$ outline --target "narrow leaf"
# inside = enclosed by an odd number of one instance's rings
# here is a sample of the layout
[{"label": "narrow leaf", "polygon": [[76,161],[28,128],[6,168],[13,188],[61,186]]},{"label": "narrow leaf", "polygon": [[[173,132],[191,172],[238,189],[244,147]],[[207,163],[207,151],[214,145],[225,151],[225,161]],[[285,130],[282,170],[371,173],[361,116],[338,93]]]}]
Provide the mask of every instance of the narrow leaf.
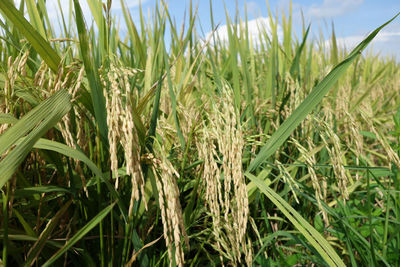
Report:
[{"label": "narrow leaf", "polygon": [[34,148],[48,150],[56,152],[64,155],[81,161],[88,166],[91,171],[97,176],[100,177],[105,184],[112,195],[114,199],[116,199],[122,215],[127,222],[127,209],[123,203],[119,194],[115,189],[113,185],[108,181],[108,177],[102,173],[100,169],[84,154],[76,149],[75,149],[64,144],[58,142],[45,139],[39,139],[37,143],[34,146]]},{"label": "narrow leaf", "polygon": [[104,209],[100,212],[89,222],[75,234],[72,238],[68,240],[64,246],[59,250],[46,262],[41,266],[43,267],[52,266],[56,260],[66,252],[77,242],[81,239],[91,230],[105,218],[112,209],[115,204],[115,202]]},{"label": "narrow leaf", "polygon": [[[9,148],[14,145],[17,140],[28,131],[32,129],[26,137],[19,143],[15,147],[6,157],[1,160],[0,165],[0,188],[7,182],[32,148],[36,141],[60,120],[70,109],[70,96],[66,91],[61,90],[46,100],[39,106],[32,110],[17,123],[0,136],[0,154],[2,154]],[[26,117],[36,119],[29,121],[24,118]],[[24,126],[24,122],[29,123],[29,127]]]},{"label": "narrow leaf", "polygon": [[293,208],[282,198],[274,191],[266,185],[264,181],[251,174],[247,174],[247,176],[252,182],[256,184],[260,191],[266,195],[276,206],[303,235],[318,252],[321,256],[327,263],[330,266],[346,266],[341,259],[325,238],[311,225]]},{"label": "narrow leaf", "polygon": [[351,64],[362,51],[372,40],[376,36],[380,30],[396,18],[400,13],[397,14],[397,15],[374,31],[353,50],[347,58],[340,63],[317,85],[307,97],[283,124],[278,129],[271,137],[263,147],[254,160],[250,164],[246,172],[251,172],[258,168],[262,163],[275,153],[275,152],[286,140],[296,128],[306,117],[321,101],[331,88],[345,72]]},{"label": "narrow leaf", "polygon": [[26,0],[27,9],[31,23],[41,35],[44,38],[46,38],[46,35],[44,27],[37,8],[36,4],[34,0]]},{"label": "narrow leaf", "polygon": [[91,51],[89,47],[89,43],[85,24],[82,11],[78,0],[74,0],[75,13],[76,17],[76,21],[78,32],[80,44],[81,55],[83,60],[85,70],[91,91],[91,95],[96,121],[99,127],[100,134],[105,145],[108,146],[108,140],[107,133],[108,133],[106,120],[107,120],[105,101],[100,80],[99,75],[95,67],[93,58],[91,56]]},{"label": "narrow leaf", "polygon": [[13,5],[10,1],[6,1],[2,0],[0,3],[0,10],[9,20],[13,22],[14,26],[22,33],[37,52],[47,64],[54,72],[58,72],[58,66],[61,60],[59,56],[56,52],[51,46],[41,35],[24,17]]},{"label": "narrow leaf", "polygon": [[25,262],[25,266],[31,266],[37,258],[47,241],[53,231],[58,225],[58,223],[61,218],[68,208],[72,202],[72,200],[69,200],[62,208],[58,210],[58,211],[52,219],[47,223],[46,227],[40,235],[38,239],[28,252],[28,254],[27,258]]}]

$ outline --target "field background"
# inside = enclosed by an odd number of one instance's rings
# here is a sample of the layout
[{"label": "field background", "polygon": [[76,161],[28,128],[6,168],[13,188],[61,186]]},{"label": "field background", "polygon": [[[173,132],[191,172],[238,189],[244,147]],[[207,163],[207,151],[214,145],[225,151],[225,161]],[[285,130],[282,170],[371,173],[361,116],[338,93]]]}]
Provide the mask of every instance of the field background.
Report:
[{"label": "field background", "polygon": [[[110,14],[112,1],[87,0],[94,23],[89,27],[86,23],[78,0],[70,1],[70,8],[59,17],[60,32],[52,25],[43,0],[26,0],[17,5],[8,0],[2,0],[0,6],[2,17],[0,35],[0,183],[1,193],[0,230],[1,266],[295,266],[399,266],[400,244],[400,139],[400,70],[398,61],[372,53],[361,53],[385,25],[378,25],[352,52],[339,46],[333,28],[328,45],[324,38],[310,38],[310,26],[304,23],[301,36],[294,36],[291,9],[269,14],[269,21],[260,21],[257,40],[249,33],[247,17],[226,15],[227,39],[220,39],[218,34],[201,35],[197,22],[199,18],[194,4],[188,7],[186,24],[177,24],[163,1],[154,6],[146,20],[140,7],[140,23],[134,23],[128,8],[121,2],[123,16],[118,20]],[[210,1],[211,26],[216,32],[219,26],[214,20]],[[127,28],[126,34],[120,33],[120,22]],[[278,27],[282,27],[283,37],[278,37]]]}]

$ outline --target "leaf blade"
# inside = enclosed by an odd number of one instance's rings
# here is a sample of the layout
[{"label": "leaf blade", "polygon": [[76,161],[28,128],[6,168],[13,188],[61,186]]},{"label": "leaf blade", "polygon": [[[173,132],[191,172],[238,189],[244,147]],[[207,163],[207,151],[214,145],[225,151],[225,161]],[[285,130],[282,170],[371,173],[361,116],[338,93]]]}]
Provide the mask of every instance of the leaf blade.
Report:
[{"label": "leaf blade", "polygon": [[[7,156],[0,161],[0,188],[8,181],[25,158],[36,142],[44,134],[51,128],[68,112],[71,107],[69,94],[65,90],[61,90],[46,100],[40,105],[31,111],[22,119],[4,133],[0,138],[0,154],[4,153],[9,148],[14,145],[16,146]],[[22,139],[22,141],[16,144],[17,140],[27,133],[29,132],[26,137]],[[29,123],[29,127],[25,127],[24,123]]]},{"label": "leaf blade", "polygon": [[47,261],[41,266],[45,267],[50,266],[63,254],[67,251],[77,242],[91,230],[105,218],[112,209],[114,207],[115,203],[113,203],[101,211],[90,221],[82,228],[70,239],[66,242],[64,246],[59,250]]},{"label": "leaf blade", "polygon": [[74,0],[75,13],[76,17],[76,23],[78,32],[81,54],[84,65],[85,70],[89,84],[92,102],[94,109],[95,116],[97,124],[99,128],[100,134],[105,145],[108,146],[108,140],[107,117],[105,99],[102,91],[102,87],[98,73],[94,63],[93,58],[90,57],[91,51],[89,47],[89,43],[85,24],[81,7],[78,0]]},{"label": "leaf blade", "polygon": [[318,252],[321,256],[328,264],[330,266],[346,266],[341,259],[325,238],[312,226],[293,208],[282,198],[278,194],[265,184],[263,180],[251,174],[247,174],[247,177],[253,182],[254,182],[261,192],[265,194],[291,222],[303,235]]},{"label": "leaf blade", "polygon": [[354,49],[347,58],[340,63],[319,83],[298,107],[283,123],[267,142],[263,147],[254,160],[250,164],[246,172],[252,172],[257,168],[277,150],[286,140],[295,129],[306,117],[321,101],[333,85],[337,82],[340,77],[347,69],[350,65],[362,51],[372,40],[379,32],[384,27],[396,18],[400,13],[397,14],[397,15],[375,30]]},{"label": "leaf blade", "polygon": [[41,35],[24,17],[13,5],[10,1],[0,1],[0,9],[7,18],[14,23],[14,25],[27,39],[30,43],[35,49],[42,58],[54,72],[58,72],[58,67],[61,61],[60,57],[57,53],[45,39]]}]

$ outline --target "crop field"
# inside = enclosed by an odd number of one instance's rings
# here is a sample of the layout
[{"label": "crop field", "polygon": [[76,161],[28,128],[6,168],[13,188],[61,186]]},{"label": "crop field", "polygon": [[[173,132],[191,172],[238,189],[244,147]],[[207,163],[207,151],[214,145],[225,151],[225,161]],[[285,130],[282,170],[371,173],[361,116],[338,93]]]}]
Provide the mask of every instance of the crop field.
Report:
[{"label": "crop field", "polygon": [[[304,23],[301,36],[294,35],[291,9],[269,13],[268,29],[261,24],[256,43],[248,29],[248,19],[226,15],[227,39],[223,40],[216,34],[201,35],[196,5],[187,8],[186,23],[177,25],[165,2],[161,1],[145,16],[140,6],[139,23],[134,20],[124,1],[87,0],[93,24],[87,23],[79,0],[70,0],[70,10],[61,10],[57,30],[46,9],[46,0],[26,0],[14,5],[12,0],[0,0],[0,266],[347,266],[400,266],[400,63],[394,59],[363,50],[388,23],[398,23],[399,19],[388,17],[385,24],[379,25],[352,51],[339,46],[333,28],[328,45],[324,38],[311,38],[309,25]],[[123,16],[117,19],[111,13],[112,1],[122,5]],[[220,25],[214,21],[210,2],[211,24],[215,33]],[[284,31],[282,38],[278,36],[278,26]]]}]

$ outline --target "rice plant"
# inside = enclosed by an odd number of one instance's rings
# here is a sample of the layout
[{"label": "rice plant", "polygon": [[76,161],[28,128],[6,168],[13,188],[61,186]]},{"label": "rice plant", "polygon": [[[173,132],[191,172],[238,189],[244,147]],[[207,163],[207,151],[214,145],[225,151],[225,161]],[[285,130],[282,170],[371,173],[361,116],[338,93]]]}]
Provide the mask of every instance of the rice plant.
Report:
[{"label": "rice plant", "polygon": [[[120,25],[110,11],[114,1],[87,0],[94,24],[86,23],[79,0],[69,1],[69,10],[62,10],[60,2],[59,30],[49,18],[45,0],[25,0],[16,5],[10,0],[2,0],[0,4],[0,180],[1,195],[0,226],[0,266],[313,266],[399,266],[400,240],[400,157],[400,69],[397,60],[362,53],[382,28],[396,19],[397,15],[378,27],[350,52],[339,47],[333,30],[330,47],[321,45],[324,40],[309,40],[310,26],[303,25],[303,35],[297,38],[292,31],[292,10],[286,10],[280,20],[269,11],[270,29],[261,24],[257,43],[248,32],[248,20],[226,14],[227,41],[218,37],[210,3],[211,24],[214,30],[206,36],[199,31],[197,10],[190,4],[188,22],[177,26],[164,1],[160,1],[146,19],[140,7],[140,23],[135,23],[124,1],[120,1],[126,33],[120,32]],[[283,41],[278,38],[278,24],[283,28]]]}]

